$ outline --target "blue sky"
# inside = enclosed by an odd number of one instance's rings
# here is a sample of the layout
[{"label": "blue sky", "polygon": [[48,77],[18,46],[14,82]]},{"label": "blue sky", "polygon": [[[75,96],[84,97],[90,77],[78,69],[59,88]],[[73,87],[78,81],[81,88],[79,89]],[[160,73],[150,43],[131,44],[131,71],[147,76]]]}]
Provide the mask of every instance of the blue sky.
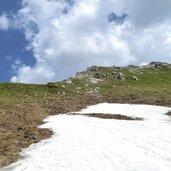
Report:
[{"label": "blue sky", "polygon": [[1,0],[0,3],[0,11],[1,15],[3,11],[4,12],[17,11],[20,6],[20,0],[11,0],[13,1],[9,0]]},{"label": "blue sky", "polygon": [[[16,29],[10,28],[12,29],[6,30],[8,31],[2,30],[0,29],[0,75],[0,82],[9,82],[11,78],[15,73],[15,71],[13,67],[11,66],[16,63],[15,62],[16,60],[21,62],[23,64],[29,65],[33,66],[35,63],[35,59],[34,59],[32,51],[28,51],[27,52],[26,47],[28,43],[25,39],[25,37],[24,33]],[[1,0],[0,3],[0,15],[4,14],[4,13],[8,14],[17,12],[21,5],[19,0]]]},{"label": "blue sky", "polygon": [[114,0],[116,1],[108,0],[76,0],[62,0],[58,1],[54,0],[0,0],[0,82],[43,83],[62,80],[75,75],[76,72],[84,70],[89,66],[96,65],[110,66],[115,65],[123,66],[131,64],[139,65],[148,63],[152,61],[161,61],[171,63],[171,0],[156,0],[154,5],[154,0]]}]

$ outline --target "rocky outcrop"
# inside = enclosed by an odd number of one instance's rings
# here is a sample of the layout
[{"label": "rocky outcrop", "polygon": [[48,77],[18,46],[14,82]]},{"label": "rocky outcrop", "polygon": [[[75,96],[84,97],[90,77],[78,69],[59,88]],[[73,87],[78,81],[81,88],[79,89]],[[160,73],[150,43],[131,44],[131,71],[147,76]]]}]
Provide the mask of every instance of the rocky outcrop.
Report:
[{"label": "rocky outcrop", "polygon": [[[152,62],[148,64],[143,66],[130,65],[126,66],[117,66],[107,67],[97,66],[95,65],[87,68],[87,70],[82,72],[77,72],[76,76],[72,77],[78,79],[94,80],[92,81],[94,82],[103,81],[107,79],[107,76],[111,77],[111,76],[116,79],[121,80],[125,80],[126,78],[124,74],[122,74],[126,71],[130,72],[133,75],[127,79],[135,80],[136,81],[140,79],[135,75],[143,74],[143,69],[153,68],[157,70],[162,68],[171,69],[171,64],[170,64],[163,62]],[[113,73],[111,72],[114,71]]]},{"label": "rocky outcrop", "polygon": [[87,71],[96,72],[98,71],[99,67],[97,66],[91,66],[93,67],[89,67],[88,66]]},{"label": "rocky outcrop", "polygon": [[139,78],[133,75],[132,77],[131,75],[131,80],[137,81],[138,79]]},{"label": "rocky outcrop", "polygon": [[103,73],[96,73],[94,76],[95,78],[100,79],[106,79],[107,77],[107,75]]},{"label": "rocky outcrop", "polygon": [[77,72],[75,77],[73,78],[76,78],[80,79],[84,78],[88,76],[88,72],[87,71],[83,71],[81,72]]},{"label": "rocky outcrop", "polygon": [[132,69],[138,69],[139,67],[140,66],[133,65],[129,65],[123,68],[128,70]]},{"label": "rocky outcrop", "polygon": [[125,80],[125,75],[123,73],[119,72],[113,72],[112,74],[113,78],[121,80]]},{"label": "rocky outcrop", "polygon": [[148,64],[150,65],[149,66],[156,68],[160,68],[164,67],[168,65],[168,63],[162,62],[152,62]]},{"label": "rocky outcrop", "polygon": [[113,69],[121,70],[123,67],[115,66],[114,64]]}]

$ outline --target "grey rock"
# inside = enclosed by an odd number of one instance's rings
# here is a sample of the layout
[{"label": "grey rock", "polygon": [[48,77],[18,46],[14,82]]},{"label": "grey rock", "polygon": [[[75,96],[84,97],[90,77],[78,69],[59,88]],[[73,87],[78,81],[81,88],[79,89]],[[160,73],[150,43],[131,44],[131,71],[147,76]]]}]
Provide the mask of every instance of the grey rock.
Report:
[{"label": "grey rock", "polygon": [[70,79],[69,79],[65,82],[68,84],[72,84],[72,80]]},{"label": "grey rock", "polygon": [[135,69],[133,70],[138,69],[139,69],[139,66],[133,65],[129,65],[125,67],[122,68],[130,70]]},{"label": "grey rock", "polygon": [[122,68],[123,67],[113,66],[113,69],[121,70]]},{"label": "grey rock", "polygon": [[97,66],[91,66],[93,67],[89,67],[88,66],[87,71],[93,71],[91,72],[98,71],[99,67]]},{"label": "grey rock", "polygon": [[164,67],[168,65],[168,63],[162,62],[154,62],[156,61],[149,63],[149,66],[156,68],[160,68]]},{"label": "grey rock", "polygon": [[131,79],[137,81],[138,79],[139,78],[135,76],[131,76]]},{"label": "grey rock", "polygon": [[139,66],[133,65],[129,65],[126,67],[131,68],[135,68],[133,69],[139,68]]},{"label": "grey rock", "polygon": [[94,77],[98,79],[106,79],[107,77],[107,75],[103,73],[96,73]]},{"label": "grey rock", "polygon": [[119,72],[113,72],[112,74],[113,78],[121,80],[125,80],[125,75],[123,73]]},{"label": "grey rock", "polygon": [[75,78],[81,79],[86,77],[88,74],[86,71],[81,71],[83,72],[77,72]]}]

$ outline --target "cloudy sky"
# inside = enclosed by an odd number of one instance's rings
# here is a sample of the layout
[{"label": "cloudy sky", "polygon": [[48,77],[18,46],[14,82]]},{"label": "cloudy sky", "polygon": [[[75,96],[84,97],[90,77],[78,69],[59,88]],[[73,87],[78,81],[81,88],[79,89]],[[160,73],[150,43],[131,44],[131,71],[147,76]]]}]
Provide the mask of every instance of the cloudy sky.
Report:
[{"label": "cloudy sky", "polygon": [[94,65],[110,66],[115,65],[123,65],[134,64],[138,65],[154,61],[171,62],[171,0],[94,0],[0,0],[0,82],[6,82],[10,81],[14,82],[35,83],[46,83],[52,81],[56,81],[64,79],[74,75],[78,71],[83,70],[89,66]]}]

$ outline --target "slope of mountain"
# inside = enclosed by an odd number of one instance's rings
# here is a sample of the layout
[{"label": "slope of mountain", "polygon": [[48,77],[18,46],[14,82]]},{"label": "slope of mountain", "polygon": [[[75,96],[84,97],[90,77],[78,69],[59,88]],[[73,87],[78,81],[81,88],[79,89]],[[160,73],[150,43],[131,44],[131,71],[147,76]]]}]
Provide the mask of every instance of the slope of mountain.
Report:
[{"label": "slope of mountain", "polygon": [[88,105],[96,104],[102,102],[106,102],[144,104],[153,104],[171,107],[171,65],[166,63],[158,62],[151,62],[150,64],[142,67],[139,67],[131,65],[126,67],[118,67],[114,66],[110,67],[102,67],[94,66],[89,68],[85,71],[77,73],[76,76],[60,82],[55,82],[42,85],[11,83],[1,83],[0,86],[0,160],[0,166],[4,166],[17,160],[19,156],[20,149],[37,142],[52,135],[51,131],[47,129],[40,129],[36,127],[41,124],[44,118],[48,116],[48,115],[64,113],[71,111],[78,111]]}]

